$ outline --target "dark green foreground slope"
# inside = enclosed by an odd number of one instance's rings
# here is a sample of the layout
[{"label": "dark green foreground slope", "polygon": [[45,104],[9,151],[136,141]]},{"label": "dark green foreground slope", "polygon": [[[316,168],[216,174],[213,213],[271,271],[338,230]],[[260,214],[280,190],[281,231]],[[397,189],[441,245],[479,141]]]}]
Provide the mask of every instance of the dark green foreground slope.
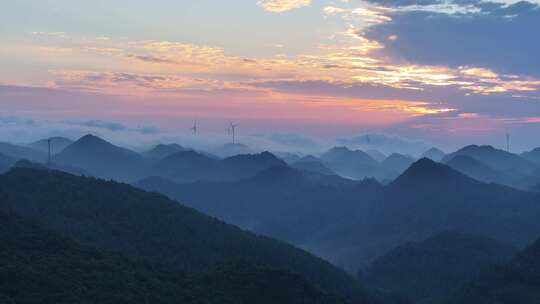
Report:
[{"label": "dark green foreground slope", "polygon": [[298,274],[307,279],[309,283],[326,292],[339,295],[356,303],[363,303],[367,301],[363,291],[349,275],[313,255],[282,242],[252,234],[204,215],[157,194],[148,193],[127,185],[90,178],[80,177],[58,172],[29,169],[15,169],[0,177],[0,210],[12,211],[51,230],[84,243],[110,251],[118,252],[131,258],[143,258],[159,261],[173,271],[184,271],[190,273],[200,273],[212,268],[216,264],[232,259],[241,259],[257,265],[264,265]]},{"label": "dark green foreground slope", "polygon": [[406,243],[397,247],[386,254],[376,259],[368,269],[364,277],[364,281],[367,286],[406,296],[416,303],[434,303],[438,300],[445,298],[450,292],[475,278],[483,271],[510,261],[517,252],[517,249],[495,240],[484,237],[453,232],[444,232],[435,235],[423,241]]},{"label": "dark green foreground slope", "polygon": [[540,239],[538,241],[518,255],[513,261],[504,266],[497,267],[485,273],[476,280],[454,294],[454,296],[446,304],[535,304],[540,303]]},{"label": "dark green foreground slope", "polygon": [[342,303],[336,299],[313,287],[302,278],[289,272],[274,270],[240,262],[227,264],[202,274],[190,275],[177,271],[172,271],[161,265],[152,265],[148,262],[136,261],[123,256],[83,245],[75,241],[46,230],[13,214],[0,212],[0,299],[0,303],[9,304],[52,303],[56,304],[73,303],[202,303]]}]

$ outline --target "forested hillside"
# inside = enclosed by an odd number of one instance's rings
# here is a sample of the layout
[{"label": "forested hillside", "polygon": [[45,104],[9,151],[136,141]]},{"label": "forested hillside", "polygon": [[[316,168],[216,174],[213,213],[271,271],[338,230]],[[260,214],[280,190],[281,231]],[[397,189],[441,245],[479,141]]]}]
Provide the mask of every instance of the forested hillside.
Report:
[{"label": "forested hillside", "polygon": [[480,277],[457,292],[445,303],[450,304],[533,304],[540,303],[540,240],[539,240],[522,252],[508,264],[498,267],[494,267],[489,271],[483,273]]},{"label": "forested hillside", "polygon": [[312,283],[326,291],[335,293],[353,299],[363,298],[362,291],[357,282],[344,272],[324,261],[285,243],[249,233],[185,207],[160,195],[145,192],[124,184],[90,178],[78,177],[60,172],[19,168],[0,176],[0,210],[13,210],[25,218],[33,220],[67,236],[104,249],[117,251],[130,257],[156,259],[171,266],[175,269],[191,272],[204,270],[216,264],[231,258],[244,259],[251,263],[266,265],[300,274]]},{"label": "forested hillside", "polygon": [[43,228],[12,213],[0,212],[0,303],[37,304],[49,303],[54,304],[91,303],[109,304],[124,303],[195,303],[200,304],[223,303],[318,303],[323,304],[344,303],[339,297],[330,295],[312,286],[300,276],[292,273],[260,266],[241,261],[222,264],[203,273],[191,274],[172,269],[161,263],[131,259],[119,254],[85,245]]}]

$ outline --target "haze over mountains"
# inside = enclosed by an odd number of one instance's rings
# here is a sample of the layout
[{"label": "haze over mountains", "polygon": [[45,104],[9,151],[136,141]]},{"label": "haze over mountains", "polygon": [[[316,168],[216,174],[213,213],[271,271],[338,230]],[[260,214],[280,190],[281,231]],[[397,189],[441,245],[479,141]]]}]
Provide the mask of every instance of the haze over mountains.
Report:
[{"label": "haze over mountains", "polygon": [[[298,297],[314,303],[441,303],[469,295],[465,290],[474,290],[475,297],[503,297],[486,294],[485,284],[514,284],[512,280],[482,278],[498,275],[499,264],[515,265],[512,257],[540,237],[540,178],[540,167],[535,161],[537,150],[519,155],[486,146],[468,146],[448,154],[435,148],[427,149],[420,160],[400,152],[386,154],[336,147],[316,155],[264,152],[223,157],[177,144],[160,144],[140,154],[92,135],[87,135],[56,150],[49,165],[42,147],[46,140],[29,146],[6,144],[0,146],[0,180],[0,217],[6,224],[4,239],[22,229],[44,242],[31,247],[15,242],[10,252],[20,258],[62,242],[63,259],[92,269],[77,252],[85,252],[100,261],[101,269],[110,269],[122,280],[127,280],[117,295],[122,300],[132,292],[136,298],[142,294],[129,289],[136,285],[151,297],[161,297],[159,303],[171,303],[175,297],[186,297],[186,304],[198,297],[212,303],[218,299],[252,299],[260,292],[272,294],[278,299]],[[59,302],[90,298],[89,293],[65,293]],[[53,282],[64,282],[68,276],[80,276],[66,268],[66,277],[52,277]],[[23,285],[15,282],[2,290],[20,291]],[[289,293],[278,290],[281,283],[296,287]],[[78,284],[89,286],[88,279],[80,277]],[[5,299],[20,299],[21,295],[13,293]],[[157,264],[149,268],[140,258]],[[231,285],[224,285],[224,276],[231,279]],[[61,267],[44,259],[48,267]],[[43,292],[34,284],[32,293]],[[116,182],[127,182],[142,190]],[[48,290],[70,285],[58,284]],[[95,277],[104,277],[96,268]],[[159,286],[154,294],[150,286]],[[256,284],[242,287],[248,281]]]},{"label": "haze over mountains", "polygon": [[174,184],[161,179],[146,179],[139,184],[142,188],[161,192],[204,212],[260,233],[283,239],[310,250],[351,271],[355,271],[366,265],[376,256],[390,249],[392,244],[421,239],[439,231],[452,230],[489,236],[520,246],[525,245],[540,233],[540,225],[536,219],[540,216],[539,195],[521,191],[494,184],[485,184],[464,175],[444,165],[423,159],[413,165],[395,181],[385,186],[373,180],[347,183],[335,181],[331,184],[325,179],[315,179],[291,168],[262,172],[254,178],[233,182],[200,182],[192,184]]},{"label": "haze over mountains", "polygon": [[70,139],[62,137],[54,137],[47,139],[43,139],[29,144],[28,147],[32,148],[39,151],[46,153],[48,153],[49,145],[50,141],[50,145],[52,154],[55,154],[60,152],[73,143],[74,141]]}]

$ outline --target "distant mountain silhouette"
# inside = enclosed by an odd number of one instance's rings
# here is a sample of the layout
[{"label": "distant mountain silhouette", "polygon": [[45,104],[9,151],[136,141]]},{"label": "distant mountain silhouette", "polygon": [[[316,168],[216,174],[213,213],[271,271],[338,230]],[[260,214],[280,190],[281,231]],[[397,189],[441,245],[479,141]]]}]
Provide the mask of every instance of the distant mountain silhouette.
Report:
[{"label": "distant mountain silhouette", "polygon": [[415,303],[435,303],[447,296],[455,289],[470,281],[483,271],[487,270],[494,266],[508,262],[518,252],[515,248],[495,240],[479,236],[450,232],[442,232],[422,241],[403,244],[385,254],[374,261],[363,278],[364,282],[370,287],[405,296]]},{"label": "distant mountain silhouette", "polygon": [[394,178],[398,176],[402,173],[414,163],[415,159],[409,156],[397,153],[393,153],[381,162],[381,167],[385,169],[386,171],[390,172],[387,177],[391,177],[392,173]]},{"label": "distant mountain silhouette", "polygon": [[441,150],[437,148],[433,147],[422,154],[422,158],[428,158],[434,161],[440,161],[445,157],[445,153]]},{"label": "distant mountain silhouette", "polygon": [[300,158],[293,162],[321,162],[321,159],[312,155],[307,155]]},{"label": "distant mountain silhouette", "polygon": [[245,262],[232,262],[220,265],[200,274],[188,276],[185,272],[171,270],[155,261],[139,261],[105,250],[82,244],[77,241],[48,230],[11,213],[0,212],[0,241],[3,247],[0,257],[0,277],[10,279],[0,280],[0,303],[42,303],[52,301],[56,304],[87,303],[177,303],[264,303],[270,304],[277,303],[343,303],[343,299],[326,293],[308,283],[305,279],[298,275]]},{"label": "distant mountain silhouette", "polygon": [[443,159],[442,162],[446,163],[456,156],[461,155],[470,157],[475,159],[498,171],[515,176],[525,176],[533,173],[538,167],[529,161],[517,155],[502,150],[496,149],[490,146],[484,146],[470,145],[450,154],[446,155]]},{"label": "distant mountain silhouette", "polygon": [[122,181],[132,181],[141,178],[145,171],[146,163],[142,156],[130,150],[116,146],[98,137],[91,135],[86,135],[67,147],[61,152],[55,155],[53,159],[55,163],[68,166],[79,168],[97,177]]},{"label": "distant mountain silhouette", "polygon": [[251,178],[246,181],[250,182],[254,184],[259,183],[263,183],[268,186],[272,185],[297,185],[300,183],[305,183],[306,181],[303,174],[299,171],[295,169],[288,166],[274,166],[267,169],[261,171]]},{"label": "distant mountain silhouette", "polygon": [[228,259],[243,259],[247,261],[297,273],[325,291],[337,294],[362,303],[365,295],[354,280],[346,274],[328,263],[303,251],[281,242],[251,234],[185,207],[160,195],[145,192],[124,184],[75,176],[55,171],[27,169],[16,169],[0,176],[0,210],[16,212],[23,217],[34,221],[68,237],[74,238],[82,242],[108,250],[116,251],[129,257],[155,259],[172,271],[199,272]]},{"label": "distant mountain silhouette", "polygon": [[357,162],[355,163],[368,164],[376,164],[376,161],[372,158],[366,153],[362,151],[358,150],[351,150],[345,147],[334,147],[321,156],[322,160],[330,162],[342,162],[349,161],[352,163]]},{"label": "distant mountain silhouette", "polygon": [[302,159],[292,164],[291,166],[296,169],[306,173],[309,173],[328,176],[329,175],[336,175],[336,173],[324,165],[321,161],[317,160],[310,161],[308,160]]},{"label": "distant mountain silhouette", "polygon": [[540,166],[540,148],[536,148],[528,152],[522,153],[521,156],[525,159],[536,164],[536,165]]},{"label": "distant mountain silhouette", "polygon": [[489,271],[484,272],[479,278],[468,284],[450,297],[448,301],[441,303],[452,304],[508,304],[521,303],[525,304],[534,303],[540,303],[540,239],[532,245],[520,253],[509,263],[505,265],[493,268]]},{"label": "distant mountain silhouette", "polygon": [[226,166],[226,170],[231,170],[228,172],[235,172],[231,173],[238,178],[243,178],[252,176],[264,170],[274,167],[285,167],[288,165],[286,163],[269,152],[264,152],[257,154],[246,154],[238,155],[223,159],[222,163]]},{"label": "distant mountain silhouette", "polygon": [[325,181],[304,175],[298,175],[298,171],[280,169],[281,173],[270,178],[252,178],[231,182],[201,182],[182,185],[156,182],[150,184],[143,181],[138,185],[148,190],[161,192],[206,213],[253,231],[288,241],[311,251],[351,271],[357,270],[401,243],[422,240],[436,233],[447,230],[486,236],[518,246],[524,246],[540,233],[540,196],[494,184],[486,184],[471,178],[445,165],[424,158],[416,162],[394,181],[385,187],[373,180],[358,182]]},{"label": "distant mountain silhouette", "polygon": [[446,165],[477,180],[487,182],[493,182],[501,184],[506,184],[510,182],[510,178],[503,173],[493,169],[476,159],[468,156],[462,155],[457,155],[448,161]]},{"label": "distant mountain silhouette", "polygon": [[287,152],[275,152],[273,151],[272,153],[282,160],[284,161],[288,164],[292,164],[298,161],[302,158],[299,154]]},{"label": "distant mountain silhouette", "polygon": [[224,178],[223,175],[224,171],[220,160],[213,159],[198,152],[194,151],[181,151],[173,154],[157,162],[151,169],[151,175],[155,176],[159,176],[179,182],[190,182],[200,180],[220,180]]},{"label": "distant mountain silhouette", "polygon": [[348,138],[337,139],[339,143],[346,146],[368,150],[371,149],[375,149],[384,153],[389,154],[397,151],[408,154],[417,155],[428,149],[428,146],[424,143],[420,141],[412,141],[395,136],[374,133],[370,133]]},{"label": "distant mountain silhouette", "polygon": [[320,157],[324,165],[336,173],[343,177],[360,180],[366,178],[375,178],[384,182],[391,180],[395,178],[415,161],[412,157],[396,153],[394,153],[380,162],[371,157],[369,154],[360,150],[351,150],[345,147],[334,147]]},{"label": "distant mountain silhouette", "polygon": [[[56,154],[60,152],[73,143],[74,141],[70,139],[63,137],[52,137],[51,139],[50,137],[51,143],[51,152],[52,154]],[[37,141],[30,144],[28,146],[36,150],[46,153],[48,153],[48,140],[50,139],[43,139],[38,141]]]},{"label": "distant mountain silhouette", "polygon": [[485,236],[506,242],[515,246],[523,246],[540,234],[540,223],[533,218],[540,216],[540,195],[523,192],[499,185],[482,183],[454,170],[447,166],[425,158],[418,161],[399,177],[385,188],[384,195],[372,208],[367,222],[349,227],[348,230],[365,231],[365,236],[356,241],[371,242],[369,247],[373,250],[388,250],[392,244],[423,239],[434,233],[448,230]]},{"label": "distant mountain silhouette", "polygon": [[500,150],[495,149],[489,146],[468,146],[444,158],[443,161],[452,167],[476,179],[487,182],[493,182],[524,190],[534,190],[534,186],[540,181],[540,168],[535,164],[517,155]]},{"label": "distant mountain silhouette", "polygon": [[185,151],[176,153],[156,163],[153,167],[150,175],[163,177],[181,183],[185,183],[197,181],[217,181],[236,180],[253,176],[259,172],[272,167],[279,166],[287,166],[285,162],[279,159],[269,152],[265,152],[258,154],[253,154],[237,155],[221,160],[212,158],[195,151]]},{"label": "distant mountain silhouette", "polygon": [[[202,182],[180,185],[162,179],[152,178],[141,181],[138,186],[150,191],[157,191],[187,204],[201,211],[255,232],[285,240],[301,246],[318,243],[316,236],[335,226],[340,226],[347,222],[356,222],[361,218],[357,217],[363,200],[369,200],[379,195],[383,187],[374,180],[357,182],[334,176],[323,177],[306,174],[288,167],[275,167],[259,173],[254,177],[233,182]],[[315,252],[326,258],[333,258],[323,253],[322,249]],[[347,248],[350,244],[343,247]]]},{"label": "distant mountain silhouette", "polygon": [[22,146],[17,145],[9,143],[0,143],[0,154],[13,158],[16,160],[26,159],[31,161],[44,163],[47,159],[47,154],[37,150],[28,147]]},{"label": "distant mountain silhouette", "polygon": [[165,158],[176,153],[181,152],[192,150],[176,144],[159,144],[147,151],[142,153],[143,156],[154,160],[160,160]]},{"label": "distant mountain silhouette", "polygon": [[351,150],[345,147],[336,147],[331,149],[322,155],[321,159],[326,166],[340,175],[346,177],[361,179],[368,177],[380,177],[378,170],[379,166],[378,162],[372,158],[365,152],[358,150]]},{"label": "distant mountain silhouette", "polygon": [[313,234],[331,224],[335,219],[358,204],[356,196],[350,194],[366,191],[364,197],[370,197],[370,192],[376,190],[371,184],[375,183],[380,189],[381,185],[374,181],[366,181],[367,189],[359,182],[355,182],[337,177],[318,178],[306,175],[299,171],[289,167],[282,166],[268,169],[259,173],[254,177],[233,182],[201,182],[180,185],[162,179],[152,178],[141,181],[138,186],[150,191],[157,191],[187,204],[204,212],[253,231],[300,244],[313,236]]},{"label": "distant mountain silhouette", "polygon": [[426,158],[422,158],[413,164],[401,175],[389,185],[390,190],[395,190],[411,192],[417,192],[422,186],[426,192],[433,192],[437,188],[441,188],[455,184],[471,184],[474,186],[480,184],[480,183],[472,179],[470,179],[461,173],[452,169],[444,164],[438,163]]},{"label": "distant mountain silhouette", "polygon": [[224,145],[213,150],[212,152],[221,157],[230,157],[235,155],[244,154],[252,154],[257,152],[255,151],[248,146],[244,144],[238,143],[232,144],[234,143],[229,143]]},{"label": "distant mountain silhouette", "polygon": [[383,153],[377,150],[371,149],[366,151],[365,151],[370,157],[379,162],[381,162],[388,157]]}]

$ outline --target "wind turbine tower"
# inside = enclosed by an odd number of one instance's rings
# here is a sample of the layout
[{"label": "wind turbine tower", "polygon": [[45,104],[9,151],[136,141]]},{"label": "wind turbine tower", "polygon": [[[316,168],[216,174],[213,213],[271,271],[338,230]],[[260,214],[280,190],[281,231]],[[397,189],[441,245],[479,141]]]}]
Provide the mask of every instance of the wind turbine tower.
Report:
[{"label": "wind turbine tower", "polygon": [[510,134],[507,130],[506,132],[506,148],[507,152],[510,152],[510,138],[511,140]]},{"label": "wind turbine tower", "polygon": [[230,134],[232,134],[233,144],[237,143],[236,142],[236,129],[238,126],[238,124],[234,124],[231,122],[230,121],[230,126],[229,131],[230,129]]},{"label": "wind turbine tower", "polygon": [[49,138],[47,141],[48,145],[48,158],[47,165],[50,170],[51,166],[51,142],[53,141]]},{"label": "wind turbine tower", "polygon": [[192,130],[194,135],[196,136],[198,132],[198,128],[197,121],[196,119],[193,126],[191,129]]}]

